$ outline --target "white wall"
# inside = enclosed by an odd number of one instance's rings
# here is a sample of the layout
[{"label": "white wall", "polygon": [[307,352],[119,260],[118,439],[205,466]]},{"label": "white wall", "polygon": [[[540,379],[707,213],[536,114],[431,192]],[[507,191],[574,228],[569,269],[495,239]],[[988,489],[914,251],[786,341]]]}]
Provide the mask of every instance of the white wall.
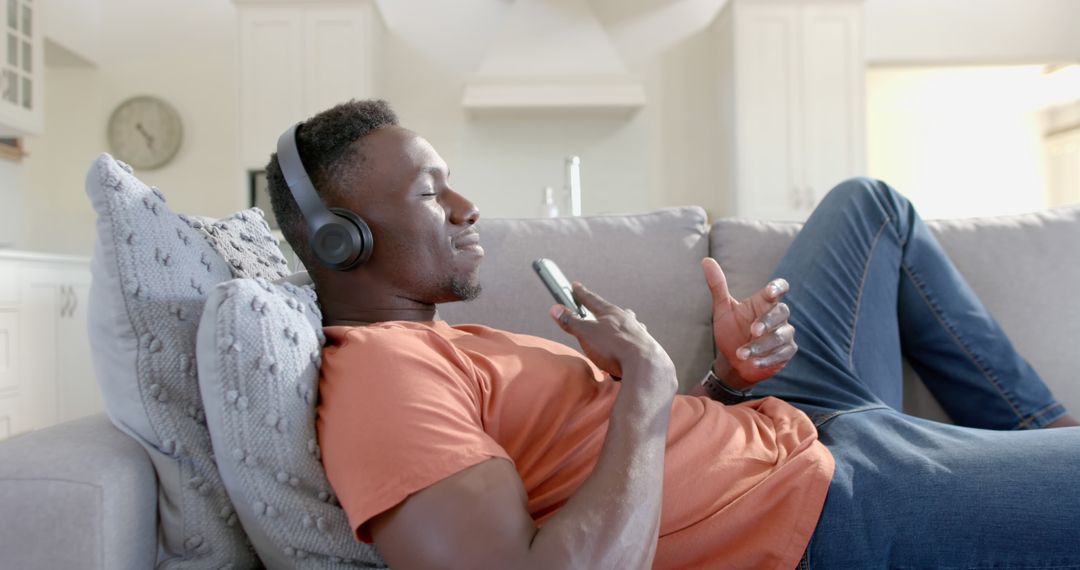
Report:
[{"label": "white wall", "polygon": [[[645,79],[650,104],[638,112],[624,116],[564,114],[509,117],[469,116],[459,105],[466,77],[477,69],[509,6],[503,0],[472,0],[450,3],[434,0],[394,0],[380,3],[388,25],[382,96],[391,101],[405,124],[430,139],[451,166],[454,184],[478,203],[486,216],[536,216],[543,186],[562,187],[564,156],[581,155],[584,213],[635,211],[685,203],[720,204],[710,189],[708,116],[712,84],[708,74],[710,47],[703,32],[722,2],[718,0],[685,0],[674,5],[646,1],[595,0],[592,4],[632,71]],[[236,7],[227,0],[191,0],[184,2],[146,2],[142,0],[100,0],[100,46],[94,68],[50,68],[47,77],[46,135],[29,140],[32,156],[26,162],[26,227],[16,245],[21,248],[79,254],[91,253],[94,219],[82,190],[87,165],[106,145],[103,132],[109,112],[126,97],[142,94],[160,95],[172,103],[184,118],[185,140],[179,155],[165,168],[140,174],[146,182],[160,186],[176,211],[221,216],[246,206],[247,191],[238,155]],[[267,141],[268,157],[274,141]]]},{"label": "white wall", "polygon": [[108,116],[119,103],[132,96],[147,94],[162,96],[176,107],[184,120],[184,144],[173,162],[160,169],[140,174],[146,183],[161,186],[176,211],[222,216],[243,207],[245,198],[237,168],[235,6],[224,0],[188,0],[184,2],[145,2],[138,0],[100,0],[100,35],[93,67],[48,67],[46,78],[46,134],[26,140],[30,155],[24,162],[27,180],[24,196],[27,223],[16,248],[86,255],[92,251],[94,217],[83,189],[88,165],[101,152],[106,151],[105,128]]},{"label": "white wall", "polygon": [[1076,32],[1080,19],[1080,2],[1073,0],[865,0],[866,53],[869,63],[944,63],[955,64],[976,63],[995,64],[1073,61],[1080,59],[1080,35]]},{"label": "white wall", "polygon": [[100,55],[101,0],[53,0],[38,3],[38,21],[44,25],[44,34],[51,41],[79,55],[83,59],[95,63]]},{"label": "white wall", "polygon": [[981,67],[881,68],[868,70],[867,87],[868,174],[886,180],[907,195],[927,218],[1007,214],[1036,210],[1046,206],[1046,167],[1043,141],[1044,115],[1038,107],[1038,88],[1043,66],[1017,66],[1009,67]]},{"label": "white wall", "polygon": [[[715,144],[713,49],[704,33],[724,0],[591,0],[591,5],[631,70],[645,80],[649,104],[626,117],[537,116],[512,118],[470,117],[459,107],[465,77],[477,69],[510,4],[504,0],[379,0],[388,25],[383,95],[393,103],[405,123],[430,139],[451,165],[455,185],[478,203],[486,216],[526,216],[535,214],[543,186],[561,187],[564,155],[581,155],[585,213],[643,209],[689,203],[705,205],[714,216],[723,213],[710,157]],[[97,0],[98,49],[90,55],[97,67],[49,69],[46,79],[46,135],[27,141],[31,154],[22,168],[0,168],[0,200],[26,205],[9,225],[0,213],[0,243],[6,230],[20,248],[79,254],[91,252],[93,218],[82,190],[86,166],[105,147],[104,130],[109,112],[125,98],[140,94],[161,95],[178,108],[184,120],[185,142],[176,160],[160,170],[142,173],[147,182],[161,186],[175,210],[219,216],[244,207],[247,200],[237,141],[236,7],[228,0],[149,2],[142,0]],[[1080,58],[1080,35],[1072,31],[1080,17],[1080,2],[1069,0],[866,0],[866,48],[871,62],[906,61],[925,62],[1015,60]],[[87,45],[89,35],[68,26],[67,43]]]}]

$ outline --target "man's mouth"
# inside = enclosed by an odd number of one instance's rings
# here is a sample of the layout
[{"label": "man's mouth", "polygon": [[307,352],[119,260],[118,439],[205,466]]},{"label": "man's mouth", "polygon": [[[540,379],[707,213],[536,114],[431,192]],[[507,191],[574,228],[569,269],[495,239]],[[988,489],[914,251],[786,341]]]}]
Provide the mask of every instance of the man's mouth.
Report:
[{"label": "man's mouth", "polygon": [[461,251],[479,255],[483,255],[484,251],[480,244],[480,237],[477,231],[473,230],[464,233],[458,236],[453,240],[452,244],[455,249]]}]

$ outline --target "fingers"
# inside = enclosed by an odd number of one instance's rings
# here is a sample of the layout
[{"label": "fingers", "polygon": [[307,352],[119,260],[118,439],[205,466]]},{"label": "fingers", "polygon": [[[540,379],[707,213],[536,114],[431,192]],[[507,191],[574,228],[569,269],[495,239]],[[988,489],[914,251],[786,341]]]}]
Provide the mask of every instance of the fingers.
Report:
[{"label": "fingers", "polygon": [[565,332],[570,334],[574,334],[574,329],[583,319],[577,316],[573,311],[561,304],[555,304],[549,309],[549,313],[558,326]]},{"label": "fingers", "polygon": [[786,323],[790,315],[790,310],[787,304],[781,302],[776,304],[755,322],[751,326],[751,334],[755,337],[763,336],[767,332],[771,331]]},{"label": "fingers", "polygon": [[752,306],[755,317],[759,318],[767,313],[788,291],[790,287],[787,281],[782,278],[778,278],[771,281],[764,287],[752,296],[747,302]]},{"label": "fingers", "polygon": [[730,294],[724,273],[717,261],[711,257],[707,257],[702,260],[702,267],[706,281],[712,295],[714,304],[721,303],[727,303],[730,298]]},{"label": "fingers", "polygon": [[755,339],[751,342],[737,349],[736,356],[739,360],[746,360],[755,357],[759,357],[768,356],[778,349],[789,344],[794,344],[794,336],[795,330],[793,326],[789,324],[784,324],[765,336]]},{"label": "fingers", "polygon": [[595,293],[592,292],[579,282],[572,283],[574,298],[580,303],[590,310],[595,314],[606,314],[618,307],[610,303]]},{"label": "fingers", "polygon": [[753,360],[752,364],[758,368],[763,369],[771,368],[780,365],[785,364],[793,358],[798,349],[796,343],[789,343],[771,354]]}]

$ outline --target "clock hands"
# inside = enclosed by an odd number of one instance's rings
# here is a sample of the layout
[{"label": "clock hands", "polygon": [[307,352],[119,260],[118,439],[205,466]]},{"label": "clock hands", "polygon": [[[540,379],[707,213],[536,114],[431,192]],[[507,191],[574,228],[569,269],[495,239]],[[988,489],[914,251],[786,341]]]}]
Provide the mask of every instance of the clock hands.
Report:
[{"label": "clock hands", "polygon": [[135,126],[136,130],[137,130],[142,134],[146,141],[148,147],[152,152],[154,149],[154,138],[143,126],[141,122],[137,122]]}]

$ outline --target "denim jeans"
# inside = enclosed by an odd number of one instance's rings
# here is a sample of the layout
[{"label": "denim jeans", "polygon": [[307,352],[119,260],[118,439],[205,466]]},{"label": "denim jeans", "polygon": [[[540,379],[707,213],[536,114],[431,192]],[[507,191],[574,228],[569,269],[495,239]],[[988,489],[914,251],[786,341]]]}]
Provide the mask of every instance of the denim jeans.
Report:
[{"label": "denim jeans", "polygon": [[[800,352],[777,376],[757,386],[757,394],[778,396],[804,410],[813,420],[838,464],[821,517],[802,564],[809,568],[1080,568],[1080,428],[1037,430],[1066,413],[1039,377],[1013,346],[953,266],[908,201],[883,182],[853,178],[832,190],[812,216],[775,272],[792,284],[787,299]],[[902,413],[902,356],[908,359],[957,426],[920,419]]]}]

